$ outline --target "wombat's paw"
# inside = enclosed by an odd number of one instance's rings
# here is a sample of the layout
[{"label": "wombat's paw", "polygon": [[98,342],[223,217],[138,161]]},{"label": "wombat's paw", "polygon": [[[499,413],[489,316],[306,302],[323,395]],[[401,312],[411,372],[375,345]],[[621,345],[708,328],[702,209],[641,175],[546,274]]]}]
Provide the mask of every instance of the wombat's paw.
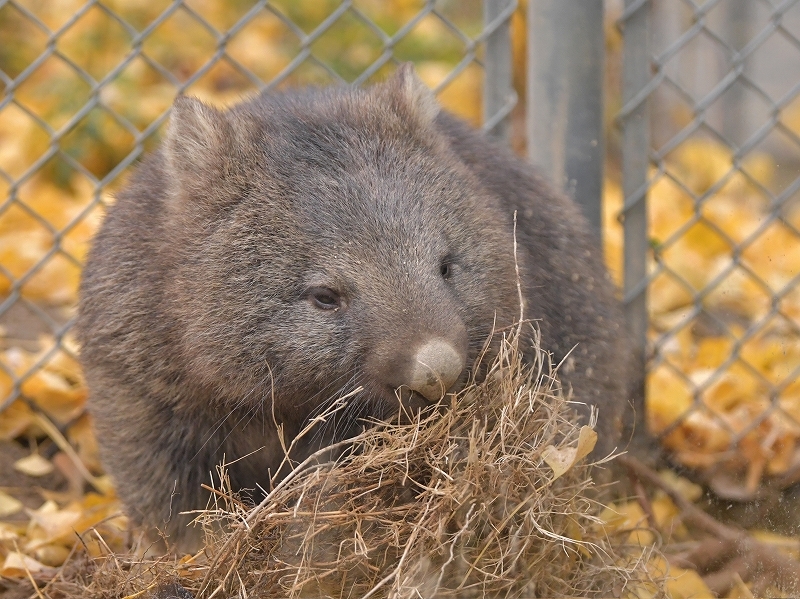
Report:
[{"label": "wombat's paw", "polygon": [[155,592],[150,595],[150,599],[194,599],[193,595],[177,582],[170,583],[160,586]]}]

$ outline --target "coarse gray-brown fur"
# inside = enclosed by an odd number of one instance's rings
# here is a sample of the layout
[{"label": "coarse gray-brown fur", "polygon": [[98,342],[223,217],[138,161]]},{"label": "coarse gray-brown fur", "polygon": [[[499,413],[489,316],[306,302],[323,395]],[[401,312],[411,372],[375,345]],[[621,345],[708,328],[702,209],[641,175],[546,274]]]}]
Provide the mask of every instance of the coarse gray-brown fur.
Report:
[{"label": "coarse gray-brown fur", "polygon": [[331,423],[299,445],[293,459],[301,460],[324,444],[353,435],[368,417],[386,418],[398,410],[398,386],[409,405],[421,405],[433,398],[414,386],[412,371],[443,347],[449,352],[439,372],[452,371],[453,390],[463,386],[487,337],[520,317],[514,257],[514,212],[526,318],[536,319],[556,363],[567,357],[560,373],[577,401],[599,406],[601,448],[613,448],[618,439],[618,420],[626,401],[628,374],[622,319],[596,242],[575,205],[540,180],[529,165],[439,108],[408,66],[387,82],[367,89],[336,88],[264,93],[223,113],[188,97],[177,100],[164,145],[141,164],[107,215],[88,258],[81,289],[78,334],[102,456],[134,521],[159,527],[186,547],[197,541],[180,512],[205,507],[207,496],[200,487],[224,456],[235,489],[265,488],[284,456],[275,425],[279,422],[288,443],[314,414],[342,395],[363,387]]}]

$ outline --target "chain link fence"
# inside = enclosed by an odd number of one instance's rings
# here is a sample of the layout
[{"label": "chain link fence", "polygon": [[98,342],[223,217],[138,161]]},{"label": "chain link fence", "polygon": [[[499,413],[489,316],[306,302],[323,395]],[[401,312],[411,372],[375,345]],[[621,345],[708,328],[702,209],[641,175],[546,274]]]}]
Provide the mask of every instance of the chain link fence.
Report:
[{"label": "chain link fence", "polygon": [[718,494],[732,498],[752,498],[766,479],[785,487],[800,480],[800,155],[800,3],[796,0],[626,0],[619,23],[624,36],[623,105],[618,118],[622,129],[624,217],[624,291],[630,325],[640,348],[649,352],[646,417],[647,433],[654,433],[681,463],[705,471]]},{"label": "chain link fence", "polygon": [[70,335],[81,265],[92,235],[129,168],[148,150],[154,148],[176,94],[189,93],[218,104],[230,104],[255,91],[287,85],[343,83],[358,85],[385,78],[401,61],[413,60],[422,79],[436,90],[442,103],[499,136],[509,136],[508,117],[516,102],[511,79],[510,22],[518,4],[511,0],[430,1],[242,0],[0,0],[0,261],[0,438],[57,430],[63,439],[77,446],[85,463],[99,467],[91,448],[81,447],[81,433],[89,425],[83,410],[85,392]]},{"label": "chain link fence", "polygon": [[[257,90],[298,84],[367,83],[383,79],[401,61],[411,60],[445,106],[519,146],[513,74],[520,75],[525,28],[514,0],[259,0],[0,0],[0,438],[12,438],[54,427],[88,465],[97,464],[91,447],[81,446],[85,393],[69,334],[81,265],[92,235],[130,166],[156,144],[175,95],[184,92],[226,106]],[[606,223],[604,234],[613,270],[616,250],[630,328],[642,354],[648,353],[647,397],[638,432],[657,436],[679,462],[707,471],[721,495],[751,497],[766,477],[786,486],[800,479],[800,120],[800,0],[619,0],[623,44],[620,111],[621,185],[618,193],[607,185],[606,204],[622,214],[623,227]],[[606,89],[607,101],[613,106],[617,89]],[[562,5],[528,0],[527,7]]]}]

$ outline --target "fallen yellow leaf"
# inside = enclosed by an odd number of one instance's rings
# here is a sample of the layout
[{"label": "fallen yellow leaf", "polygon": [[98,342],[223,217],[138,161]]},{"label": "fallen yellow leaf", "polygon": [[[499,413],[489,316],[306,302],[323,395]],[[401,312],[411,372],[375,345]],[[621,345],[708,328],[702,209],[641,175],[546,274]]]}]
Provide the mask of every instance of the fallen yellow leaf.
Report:
[{"label": "fallen yellow leaf", "polygon": [[48,501],[36,510],[27,510],[30,519],[28,535],[29,541],[26,546],[26,550],[33,549],[39,546],[56,542],[67,538],[71,544],[74,537],[74,528],[82,516],[81,510],[74,505],[61,510],[54,501]]},{"label": "fallen yellow leaf", "polygon": [[693,405],[693,395],[688,383],[684,381],[670,368],[662,364],[648,375],[647,384],[648,391],[646,402],[648,425],[650,431],[654,434],[658,434],[674,423],[677,419],[687,414]]},{"label": "fallen yellow leaf", "polygon": [[[17,400],[4,410],[0,419],[0,440],[4,440],[9,441],[23,435],[32,424],[34,419],[32,410],[22,400]],[[4,373],[0,373],[0,392],[3,388],[2,379],[7,378]],[[7,392],[4,397],[8,396]]]},{"label": "fallen yellow leaf", "polygon": [[633,500],[615,508],[619,516],[614,521],[614,528],[617,530],[630,530],[629,541],[630,542],[640,546],[649,546],[653,544],[655,540],[654,533],[649,527],[646,515],[639,504]]},{"label": "fallen yellow leaf", "polygon": [[24,530],[18,525],[8,523],[4,522],[0,522],[0,542],[7,541],[13,542],[18,540],[23,533],[24,535]]},{"label": "fallen yellow leaf", "polygon": [[71,549],[63,545],[49,544],[37,548],[34,552],[34,556],[38,561],[47,566],[56,567],[60,566],[64,563],[71,552]]},{"label": "fallen yellow leaf", "polygon": [[708,599],[715,596],[714,595],[700,576],[695,570],[685,569],[673,565],[669,569],[669,576],[667,580],[667,595],[673,599]]},{"label": "fallen yellow leaf", "polygon": [[0,576],[15,578],[21,578],[26,577],[30,574],[35,574],[54,571],[52,569],[33,558],[17,551],[8,553],[0,570]]},{"label": "fallen yellow leaf", "polygon": [[580,430],[578,442],[576,446],[559,449],[551,445],[546,447],[542,453],[542,457],[554,473],[553,480],[557,479],[590,453],[596,444],[597,438],[597,433],[590,426],[582,426]]},{"label": "fallen yellow leaf", "polygon": [[31,454],[31,455],[21,458],[14,463],[14,469],[24,474],[35,477],[40,477],[51,473],[54,469],[54,467],[50,461],[37,454]]},{"label": "fallen yellow leaf", "polygon": [[20,501],[4,492],[0,491],[0,518],[8,516],[17,513],[22,509],[23,505]]}]

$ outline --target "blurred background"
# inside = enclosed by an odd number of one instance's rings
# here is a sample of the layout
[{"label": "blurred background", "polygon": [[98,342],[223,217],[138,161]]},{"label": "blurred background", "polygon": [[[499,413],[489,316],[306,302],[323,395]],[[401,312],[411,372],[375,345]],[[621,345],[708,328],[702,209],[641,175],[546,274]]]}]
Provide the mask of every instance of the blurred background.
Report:
[{"label": "blurred background", "polygon": [[[384,79],[400,62],[411,61],[445,107],[541,164],[554,183],[579,198],[601,230],[607,264],[620,290],[637,346],[646,359],[645,399],[629,417],[637,420],[636,434],[664,452],[672,467],[698,478],[721,500],[748,505],[780,501],[794,494],[800,473],[800,0],[609,0],[601,2],[438,0],[0,0],[0,442],[0,520],[0,552],[23,554],[42,563],[61,563],[75,522],[96,522],[114,512],[113,489],[101,469],[85,405],[86,393],[70,331],[82,263],[105,210],[141,156],[159,143],[175,94],[186,93],[225,107],[266,88],[329,83],[367,84]],[[570,171],[570,137],[560,159],[548,116],[563,106],[570,124],[586,116],[570,110],[577,97],[599,125],[576,175]],[[580,59],[583,69],[564,97],[554,93],[574,69],[555,43],[573,46],[591,30],[600,44]],[[40,514],[38,530],[23,507],[42,510],[41,495],[25,489],[52,487],[50,513],[61,514],[60,528]],[[25,541],[18,551],[3,541],[3,530]],[[599,172],[596,193],[583,181],[584,173]],[[750,510],[751,520],[764,519],[763,512]]]}]

